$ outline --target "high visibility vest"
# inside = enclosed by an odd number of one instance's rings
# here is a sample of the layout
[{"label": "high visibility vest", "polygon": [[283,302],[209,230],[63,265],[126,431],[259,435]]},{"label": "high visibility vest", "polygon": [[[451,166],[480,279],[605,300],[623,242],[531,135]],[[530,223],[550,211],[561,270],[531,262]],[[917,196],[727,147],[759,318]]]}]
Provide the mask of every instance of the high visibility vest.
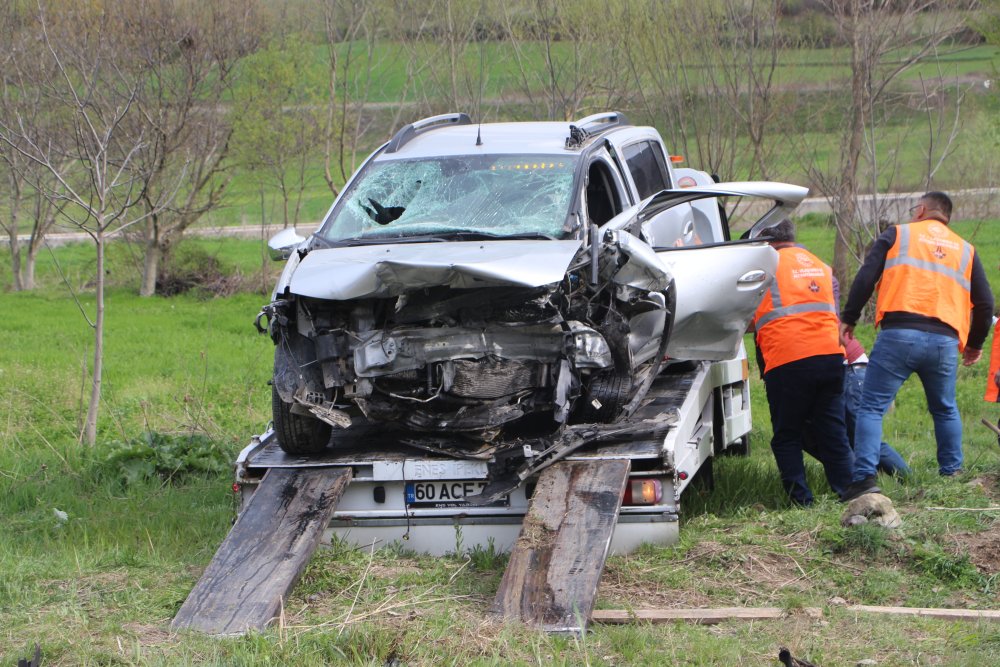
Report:
[{"label": "high visibility vest", "polygon": [[953,328],[958,334],[960,348],[964,349],[970,326],[972,304],[970,291],[974,248],[938,220],[925,220],[896,226],[896,240],[888,252],[883,273],[879,283],[876,310],[876,327],[887,312],[906,312],[938,319]]},{"label": "high visibility vest", "polygon": [[817,257],[803,248],[795,246],[778,249],[779,261],[775,279],[759,306],[754,318],[756,338],[765,362],[765,372],[787,363],[813,356],[845,353],[839,342],[839,320],[834,302],[832,270]]},{"label": "high visibility vest", "polygon": [[990,358],[989,373],[987,381],[987,387],[984,400],[991,402],[1000,402],[1000,387],[995,380],[997,371],[1000,370],[1000,319],[994,326]]}]

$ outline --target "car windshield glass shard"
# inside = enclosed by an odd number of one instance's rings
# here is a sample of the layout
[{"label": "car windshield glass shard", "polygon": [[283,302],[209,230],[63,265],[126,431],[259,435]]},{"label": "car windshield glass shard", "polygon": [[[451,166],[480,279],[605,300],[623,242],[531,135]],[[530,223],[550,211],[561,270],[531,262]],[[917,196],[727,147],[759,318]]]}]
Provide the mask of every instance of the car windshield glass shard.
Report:
[{"label": "car windshield glass shard", "polygon": [[376,161],[368,166],[337,205],[319,235],[328,240],[395,238],[451,232],[478,232],[499,237],[530,234],[562,239],[571,200],[575,158],[545,155],[487,155],[411,160]]}]

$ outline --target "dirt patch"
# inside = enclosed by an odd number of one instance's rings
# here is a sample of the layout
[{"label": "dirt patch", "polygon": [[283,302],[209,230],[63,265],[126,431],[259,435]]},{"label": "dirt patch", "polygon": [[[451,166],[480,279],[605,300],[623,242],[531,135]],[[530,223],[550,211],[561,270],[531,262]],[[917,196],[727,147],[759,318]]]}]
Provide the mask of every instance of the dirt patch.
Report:
[{"label": "dirt patch", "polygon": [[989,529],[980,532],[955,534],[950,537],[955,543],[958,553],[968,554],[970,560],[982,574],[991,575],[1000,573],[1000,521],[996,521]]},{"label": "dirt patch", "polygon": [[129,634],[130,638],[135,640],[142,646],[158,646],[168,643],[172,637],[171,633],[164,627],[138,623],[127,623],[122,626],[123,630]]},{"label": "dirt patch", "polygon": [[[813,586],[810,573],[814,566],[804,552],[812,541],[811,534],[789,536],[784,545],[789,551],[774,550],[755,545],[738,544],[728,545],[713,541],[706,541],[692,547],[685,556],[669,564],[637,568],[634,564],[609,562],[602,577],[598,597],[606,604],[625,604],[635,607],[684,607],[713,606],[721,595],[729,599],[738,598],[741,604],[771,604],[784,592],[810,590]],[[678,584],[665,583],[660,579],[669,579],[681,574]]]},{"label": "dirt patch", "polygon": [[385,566],[377,564],[372,564],[370,571],[370,576],[393,580],[405,575],[413,576],[422,574],[423,572],[420,568],[414,565],[401,565]]},{"label": "dirt patch", "polygon": [[973,479],[968,482],[969,487],[980,488],[989,499],[995,502],[1000,502],[1000,474],[984,474]]}]

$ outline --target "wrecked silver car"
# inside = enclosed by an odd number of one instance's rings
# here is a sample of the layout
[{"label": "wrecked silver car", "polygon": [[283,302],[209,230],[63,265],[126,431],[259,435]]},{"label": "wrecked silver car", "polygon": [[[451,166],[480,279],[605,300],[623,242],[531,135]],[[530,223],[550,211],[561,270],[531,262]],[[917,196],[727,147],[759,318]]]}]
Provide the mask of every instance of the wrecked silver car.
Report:
[{"label": "wrecked silver car", "polygon": [[472,125],[464,114],[450,114],[408,125],[378,149],[348,182],[317,232],[306,241],[289,230],[271,240],[272,250],[289,258],[270,303],[263,309],[257,326],[274,340],[273,421],[282,449],[293,454],[317,453],[336,441],[337,430],[373,425],[406,433],[417,446],[475,448],[532,437],[549,437],[574,424],[616,424],[635,411],[667,359],[731,359],[774,270],[777,256],[765,243],[731,241],[716,196],[758,194],[776,203],[757,227],[775,223],[805,195],[805,189],[777,184],[715,184],[699,171],[701,183],[681,190],[655,130],[630,126],[620,114],[602,114],[574,123],[515,123]]}]

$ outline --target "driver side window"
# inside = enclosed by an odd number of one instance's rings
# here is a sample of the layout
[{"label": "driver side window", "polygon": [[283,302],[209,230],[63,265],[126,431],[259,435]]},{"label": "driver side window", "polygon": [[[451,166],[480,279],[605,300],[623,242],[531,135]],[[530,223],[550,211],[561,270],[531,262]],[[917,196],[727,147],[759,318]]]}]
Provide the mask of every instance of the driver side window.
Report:
[{"label": "driver side window", "polygon": [[622,198],[614,179],[607,164],[599,160],[595,160],[589,167],[586,191],[587,215],[590,222],[601,226],[622,211]]}]

